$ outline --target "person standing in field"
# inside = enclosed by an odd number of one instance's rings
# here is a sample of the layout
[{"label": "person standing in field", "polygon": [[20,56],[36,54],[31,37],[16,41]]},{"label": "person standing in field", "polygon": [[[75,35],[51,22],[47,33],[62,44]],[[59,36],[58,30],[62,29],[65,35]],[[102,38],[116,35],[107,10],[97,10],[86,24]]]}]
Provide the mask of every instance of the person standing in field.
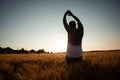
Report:
[{"label": "person standing in field", "polygon": [[[82,40],[84,32],[83,26],[79,19],[69,10],[67,10],[64,14],[63,21],[64,27],[66,30],[68,34],[68,42],[67,46],[66,61],[67,64],[72,64],[77,62],[78,63],[82,63]],[[67,22],[66,17],[67,15],[72,17],[77,21],[75,22],[76,21],[70,21],[68,25]],[[76,22],[77,22],[78,27],[76,27]]]}]

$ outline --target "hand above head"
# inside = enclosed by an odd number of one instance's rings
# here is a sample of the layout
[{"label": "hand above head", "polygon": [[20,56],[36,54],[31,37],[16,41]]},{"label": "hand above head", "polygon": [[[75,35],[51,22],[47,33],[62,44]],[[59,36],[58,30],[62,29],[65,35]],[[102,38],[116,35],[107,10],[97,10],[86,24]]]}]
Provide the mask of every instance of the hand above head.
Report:
[{"label": "hand above head", "polygon": [[71,16],[73,15],[71,11],[69,10],[68,9],[65,13],[66,15]]},{"label": "hand above head", "polygon": [[68,12],[70,17],[71,16],[73,15],[71,11],[69,10]]},{"label": "hand above head", "polygon": [[65,13],[65,15],[69,15],[69,12],[68,9]]}]

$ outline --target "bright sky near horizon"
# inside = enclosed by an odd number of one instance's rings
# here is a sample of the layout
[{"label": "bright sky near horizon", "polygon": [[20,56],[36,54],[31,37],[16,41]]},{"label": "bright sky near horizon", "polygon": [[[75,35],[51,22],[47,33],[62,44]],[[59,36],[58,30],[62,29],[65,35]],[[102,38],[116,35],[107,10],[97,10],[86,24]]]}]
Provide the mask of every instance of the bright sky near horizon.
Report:
[{"label": "bright sky near horizon", "polygon": [[[64,28],[63,23],[63,16],[65,11],[70,9],[73,13],[75,15],[80,19],[84,27],[84,35],[82,45],[83,50],[105,50],[116,49],[120,49],[120,1],[118,0],[0,0],[0,46],[3,47],[10,47],[14,49],[19,49],[23,48],[28,50],[33,49],[37,50],[42,48],[46,50],[47,51],[57,52],[62,51],[66,51],[67,45],[67,33]],[[67,17],[67,18],[69,22],[72,18]]]}]

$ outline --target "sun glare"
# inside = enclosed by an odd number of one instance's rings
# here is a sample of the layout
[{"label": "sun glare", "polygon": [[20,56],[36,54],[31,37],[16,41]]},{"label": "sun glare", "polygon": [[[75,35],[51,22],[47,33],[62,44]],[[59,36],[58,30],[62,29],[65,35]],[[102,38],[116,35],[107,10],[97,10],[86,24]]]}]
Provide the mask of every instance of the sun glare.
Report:
[{"label": "sun glare", "polygon": [[55,52],[61,52],[65,51],[65,49],[66,45],[65,40],[59,40],[55,42],[55,47],[54,45],[55,49]]}]

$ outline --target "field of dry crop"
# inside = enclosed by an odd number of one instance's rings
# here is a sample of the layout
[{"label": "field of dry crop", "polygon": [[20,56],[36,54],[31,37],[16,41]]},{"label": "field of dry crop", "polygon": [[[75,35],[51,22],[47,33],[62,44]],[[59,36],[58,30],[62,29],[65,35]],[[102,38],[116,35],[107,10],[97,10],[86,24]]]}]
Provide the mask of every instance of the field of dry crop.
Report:
[{"label": "field of dry crop", "polygon": [[80,65],[76,64],[69,66],[65,63],[65,53],[53,54],[0,54],[0,80],[120,80],[120,51],[109,51],[105,52],[84,52],[83,57],[83,63]]}]

